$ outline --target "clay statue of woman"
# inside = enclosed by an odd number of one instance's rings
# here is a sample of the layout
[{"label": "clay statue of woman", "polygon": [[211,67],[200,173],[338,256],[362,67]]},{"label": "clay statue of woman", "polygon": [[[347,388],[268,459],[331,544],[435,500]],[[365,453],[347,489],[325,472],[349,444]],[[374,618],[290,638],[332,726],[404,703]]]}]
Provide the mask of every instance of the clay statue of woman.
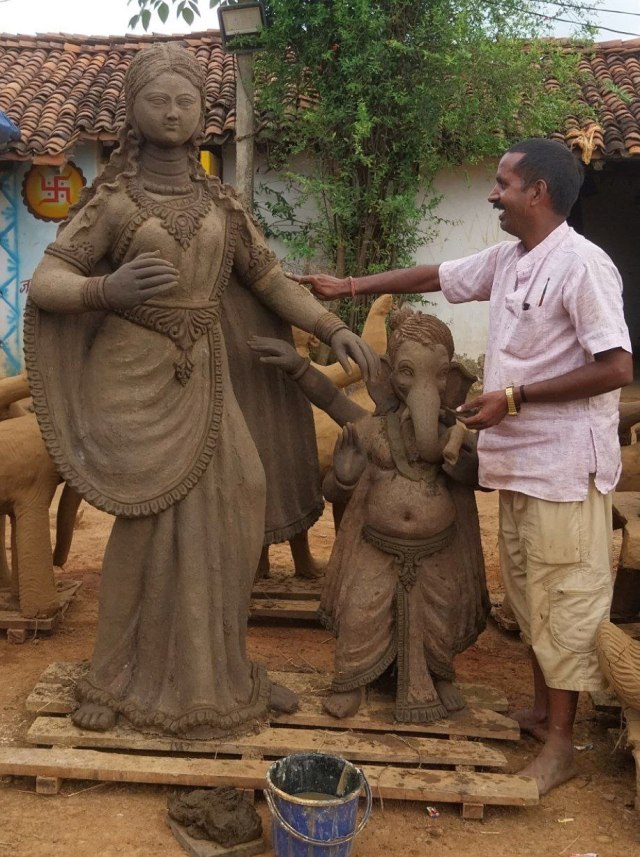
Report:
[{"label": "clay statue of woman", "polygon": [[125,78],[126,114],[120,145],[34,273],[25,324],[25,350],[34,403],[44,439],[62,477],[96,507],[117,516],[104,558],[96,643],[90,671],[76,689],[80,704],[73,720],[82,728],[106,730],[122,715],[135,727],[195,738],[216,737],[252,728],[271,709],[295,709],[296,696],[269,681],[263,669],[247,659],[246,627],[252,581],[262,547],[265,515],[265,474],[232,390],[220,320],[222,295],[231,276],[288,323],[313,331],[346,362],[348,353],[367,371],[376,361],[341,322],[283,274],[275,258],[231,190],[203,173],[198,159],[205,105],[204,78],[197,61],[186,49],[164,44],[143,50],[132,61]]},{"label": "clay statue of woman", "polygon": [[454,346],[449,328],[437,318],[403,308],[392,317],[385,370],[369,391],[379,407],[373,416],[342,393],[284,343],[256,338],[251,344],[264,362],[275,364],[293,376],[310,400],[345,428],[335,447],[332,470],[324,477],[324,492],[328,500],[347,504],[326,573],[320,605],[327,625],[337,636],[332,692],[325,702],[326,711],[339,718],[354,716],[362,702],[364,688],[393,669],[396,677],[395,718],[401,721],[432,722],[466,705],[455,683],[454,656],[472,644],[485,626],[489,608],[474,491],[478,471],[473,436],[446,411],[462,403],[474,377],[452,361]]}]

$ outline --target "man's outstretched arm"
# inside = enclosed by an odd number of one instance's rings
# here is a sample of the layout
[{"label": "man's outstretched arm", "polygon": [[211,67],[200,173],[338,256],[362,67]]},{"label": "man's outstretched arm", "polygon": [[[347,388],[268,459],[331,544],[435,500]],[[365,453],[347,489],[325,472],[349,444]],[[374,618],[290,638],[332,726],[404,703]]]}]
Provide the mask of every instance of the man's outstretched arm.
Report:
[{"label": "man's outstretched arm", "polygon": [[287,275],[303,285],[309,285],[313,294],[322,299],[328,300],[343,297],[353,297],[359,294],[410,294],[435,292],[440,290],[439,265],[423,265],[410,268],[398,269],[360,277],[337,278],[326,274],[302,275]]}]

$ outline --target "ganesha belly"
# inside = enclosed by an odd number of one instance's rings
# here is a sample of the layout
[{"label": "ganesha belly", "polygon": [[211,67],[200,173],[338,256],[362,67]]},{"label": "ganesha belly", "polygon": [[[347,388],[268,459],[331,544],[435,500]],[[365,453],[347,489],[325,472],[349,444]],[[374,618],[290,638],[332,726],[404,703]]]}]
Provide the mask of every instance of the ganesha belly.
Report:
[{"label": "ganesha belly", "polygon": [[[328,501],[347,504],[327,570],[321,603],[323,619],[337,637],[332,689],[324,708],[338,718],[352,717],[360,707],[367,686],[391,677],[395,687],[395,716],[398,721],[429,723],[464,707],[464,699],[455,684],[454,657],[473,643],[485,626],[489,608],[474,491],[477,475],[474,436],[452,418],[449,410],[462,402],[474,378],[453,361],[453,341],[448,327],[434,317],[404,309],[394,316],[383,373],[369,389],[377,410],[371,415],[296,361],[279,356],[279,365],[295,377],[307,396],[343,427],[334,452],[333,465],[322,485]],[[274,361],[274,345],[253,346]]]}]

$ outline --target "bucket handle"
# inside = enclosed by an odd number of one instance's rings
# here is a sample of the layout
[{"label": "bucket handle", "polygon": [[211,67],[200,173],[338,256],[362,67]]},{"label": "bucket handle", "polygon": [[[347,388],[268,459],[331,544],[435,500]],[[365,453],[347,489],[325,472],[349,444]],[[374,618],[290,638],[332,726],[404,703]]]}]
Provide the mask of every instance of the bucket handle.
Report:
[{"label": "bucket handle", "polygon": [[371,788],[365,775],[360,769],[356,768],[362,777],[366,801],[366,805],[363,817],[355,831],[345,836],[330,840],[321,840],[310,837],[298,831],[290,825],[288,821],[283,817],[274,800],[269,788],[264,790],[264,796],[271,812],[284,829],[293,837],[309,845],[330,846],[345,844],[351,841],[360,834],[366,825],[370,817],[372,809],[372,795]]}]

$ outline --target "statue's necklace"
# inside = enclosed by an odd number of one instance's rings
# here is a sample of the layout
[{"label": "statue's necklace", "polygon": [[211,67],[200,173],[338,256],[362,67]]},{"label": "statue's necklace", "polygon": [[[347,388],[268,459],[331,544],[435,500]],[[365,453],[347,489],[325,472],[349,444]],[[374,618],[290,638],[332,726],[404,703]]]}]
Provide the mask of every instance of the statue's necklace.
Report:
[{"label": "statue's necklace", "polygon": [[[188,248],[192,238],[197,233],[204,217],[211,208],[212,199],[204,182],[197,182],[185,187],[162,186],[149,183],[142,183],[137,176],[127,180],[126,190],[128,195],[140,211],[137,219],[141,222],[152,217],[158,218],[164,228],[180,245],[184,249]],[[165,199],[157,199],[148,193],[162,194]]]}]

